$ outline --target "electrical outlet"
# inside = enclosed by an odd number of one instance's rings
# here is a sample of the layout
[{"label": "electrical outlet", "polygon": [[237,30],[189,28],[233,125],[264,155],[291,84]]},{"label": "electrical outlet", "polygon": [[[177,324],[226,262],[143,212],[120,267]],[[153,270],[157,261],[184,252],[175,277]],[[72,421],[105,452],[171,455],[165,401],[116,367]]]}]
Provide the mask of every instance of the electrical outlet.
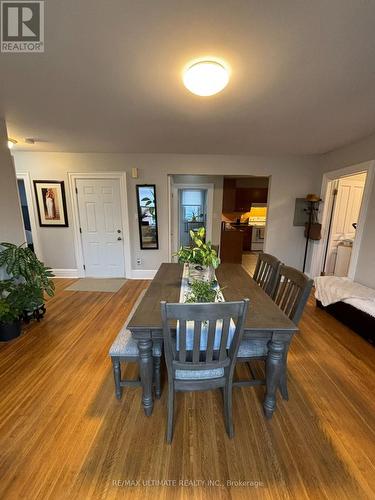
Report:
[{"label": "electrical outlet", "polygon": [[139,267],[142,263],[142,259],[141,258],[137,258],[136,261],[136,263]]}]

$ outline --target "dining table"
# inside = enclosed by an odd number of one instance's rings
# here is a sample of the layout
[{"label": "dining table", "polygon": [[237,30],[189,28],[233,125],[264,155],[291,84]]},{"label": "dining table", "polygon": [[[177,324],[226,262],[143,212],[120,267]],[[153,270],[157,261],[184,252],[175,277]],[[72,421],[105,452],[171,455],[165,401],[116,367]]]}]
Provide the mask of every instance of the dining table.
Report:
[{"label": "dining table", "polygon": [[[216,279],[222,291],[225,301],[236,301],[249,298],[249,308],[242,338],[257,341],[261,340],[267,343],[268,349],[266,360],[266,387],[263,405],[264,414],[267,418],[271,418],[276,408],[276,395],[280,382],[280,378],[286,362],[286,354],[293,336],[298,331],[298,327],[294,324],[244,269],[240,264],[222,263],[216,270]],[[160,307],[160,301],[176,303],[180,301],[181,282],[183,273],[183,265],[175,263],[163,263],[160,267],[129,322],[128,327],[139,348],[139,367],[142,390],[142,402],[145,414],[151,416],[153,409],[153,358],[152,353],[153,343],[163,343],[163,331]]]}]

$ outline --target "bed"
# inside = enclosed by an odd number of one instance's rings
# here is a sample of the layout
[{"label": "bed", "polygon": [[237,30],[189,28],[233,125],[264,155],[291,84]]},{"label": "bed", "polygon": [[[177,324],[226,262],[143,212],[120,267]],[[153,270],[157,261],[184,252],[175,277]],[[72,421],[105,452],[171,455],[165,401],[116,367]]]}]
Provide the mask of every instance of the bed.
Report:
[{"label": "bed", "polygon": [[315,278],[315,295],[317,306],[326,311],[334,317],[360,335],[372,344],[375,344],[375,290],[355,282],[347,278],[328,276]]}]

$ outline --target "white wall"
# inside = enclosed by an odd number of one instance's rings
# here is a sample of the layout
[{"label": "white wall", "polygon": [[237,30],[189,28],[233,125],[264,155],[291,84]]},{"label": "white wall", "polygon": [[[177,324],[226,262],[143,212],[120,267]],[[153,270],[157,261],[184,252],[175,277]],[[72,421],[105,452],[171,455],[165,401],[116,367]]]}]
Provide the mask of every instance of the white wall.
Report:
[{"label": "white wall", "polygon": [[[139,167],[139,179],[133,180],[128,175],[128,197],[129,207],[130,239],[133,269],[157,269],[161,262],[168,260],[168,201],[167,196],[168,174],[242,175],[271,176],[267,234],[265,250],[276,255],[287,264],[301,268],[304,248],[303,227],[292,227],[295,198],[304,196],[309,192],[319,192],[321,181],[319,159],[311,157],[271,157],[208,155],[183,155],[161,154],[138,155],[134,154],[98,154],[42,153],[16,152],[15,157],[17,171],[28,171],[32,179],[64,180],[67,191],[67,199],[69,223],[69,228],[39,228],[38,231],[44,259],[50,267],[61,269],[71,269],[76,267],[73,243],[71,200],[68,190],[68,172],[125,171],[129,173],[132,167]],[[137,183],[156,183],[160,249],[153,251],[140,251],[139,244],[135,187]],[[142,266],[136,266],[136,257],[142,257]]]},{"label": "white wall", "polygon": [[5,241],[17,244],[22,244],[25,240],[25,236],[19,198],[17,183],[14,166],[7,144],[7,131],[4,119],[0,119],[0,242]]},{"label": "white wall", "polygon": [[[365,285],[375,288],[375,183],[373,184],[371,195],[366,219],[363,232],[363,236],[359,254],[358,262],[355,276],[355,280]],[[331,171],[337,169],[375,159],[375,134],[367,138],[336,150],[321,157],[321,163],[323,172]]]}]

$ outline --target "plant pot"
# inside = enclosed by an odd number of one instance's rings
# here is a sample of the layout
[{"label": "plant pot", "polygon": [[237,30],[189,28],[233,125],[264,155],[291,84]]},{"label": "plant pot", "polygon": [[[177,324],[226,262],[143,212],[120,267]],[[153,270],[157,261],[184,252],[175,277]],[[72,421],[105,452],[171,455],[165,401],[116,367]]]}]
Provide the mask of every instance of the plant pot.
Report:
[{"label": "plant pot", "polygon": [[197,264],[191,263],[189,265],[189,281],[190,283],[195,280],[207,281],[211,281],[214,279],[215,275],[215,271],[213,267],[209,266],[202,266]]},{"label": "plant pot", "polygon": [[21,332],[21,327],[22,323],[21,320],[18,320],[12,323],[0,323],[0,342],[4,342],[9,341],[16,338],[20,336]]},{"label": "plant pot", "polygon": [[211,282],[212,281],[215,279],[215,270],[212,266],[208,266],[205,268],[206,276],[207,281]]}]

